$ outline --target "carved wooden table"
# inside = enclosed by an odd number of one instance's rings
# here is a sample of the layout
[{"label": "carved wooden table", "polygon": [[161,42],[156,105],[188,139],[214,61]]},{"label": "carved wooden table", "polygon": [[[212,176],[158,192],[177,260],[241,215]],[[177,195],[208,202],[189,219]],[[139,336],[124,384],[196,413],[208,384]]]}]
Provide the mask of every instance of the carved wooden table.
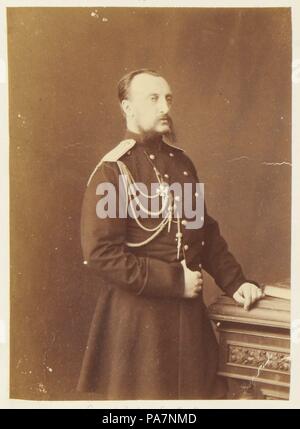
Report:
[{"label": "carved wooden table", "polygon": [[260,399],[288,399],[289,395],[290,369],[290,301],[278,298],[266,297],[258,302],[247,312],[231,298],[222,295],[209,308],[210,319],[214,321],[219,337],[219,375],[227,377],[229,381],[234,379],[238,381],[239,390],[245,390],[239,398]]}]

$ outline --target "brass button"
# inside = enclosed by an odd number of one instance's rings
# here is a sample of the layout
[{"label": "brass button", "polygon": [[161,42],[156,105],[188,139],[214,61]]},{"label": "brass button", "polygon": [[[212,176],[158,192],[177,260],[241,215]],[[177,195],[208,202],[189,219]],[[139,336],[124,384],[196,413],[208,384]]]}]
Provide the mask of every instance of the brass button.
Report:
[{"label": "brass button", "polygon": [[201,271],[202,268],[202,264],[200,262],[199,267]]},{"label": "brass button", "polygon": [[169,177],[169,175],[168,174],[164,174],[164,176],[167,180]]},{"label": "brass button", "polygon": [[196,193],[194,194],[196,198],[199,196],[198,192],[194,192]]},{"label": "brass button", "polygon": [[169,154],[170,157],[174,157],[174,155],[171,151]]},{"label": "brass button", "polygon": [[182,225],[186,226],[187,225],[187,221],[184,219],[181,221]]},{"label": "brass button", "polygon": [[183,175],[186,176],[188,176],[188,172],[187,171],[183,171]]},{"label": "brass button", "polygon": [[153,160],[155,159],[155,155],[151,154],[150,153],[149,157],[152,161]]},{"label": "brass button", "polygon": [[204,246],[205,245],[205,241],[202,241],[201,245]]},{"label": "brass button", "polygon": [[184,246],[184,250],[186,251],[190,248],[189,247],[186,243]]},{"label": "brass button", "polygon": [[88,263],[88,261],[84,260],[83,263],[85,265],[89,264]]}]

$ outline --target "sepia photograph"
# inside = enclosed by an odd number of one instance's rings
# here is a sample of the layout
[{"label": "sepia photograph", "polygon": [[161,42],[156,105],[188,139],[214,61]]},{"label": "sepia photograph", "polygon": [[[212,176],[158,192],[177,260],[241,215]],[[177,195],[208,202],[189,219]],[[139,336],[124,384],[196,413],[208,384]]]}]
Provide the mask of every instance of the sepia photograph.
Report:
[{"label": "sepia photograph", "polygon": [[62,1],[60,7],[6,7],[8,79],[10,260],[9,399],[34,401],[104,401],[108,401],[239,400],[289,401],[291,377],[291,291],[292,127],[292,7],[188,7],[106,6],[65,7]]}]

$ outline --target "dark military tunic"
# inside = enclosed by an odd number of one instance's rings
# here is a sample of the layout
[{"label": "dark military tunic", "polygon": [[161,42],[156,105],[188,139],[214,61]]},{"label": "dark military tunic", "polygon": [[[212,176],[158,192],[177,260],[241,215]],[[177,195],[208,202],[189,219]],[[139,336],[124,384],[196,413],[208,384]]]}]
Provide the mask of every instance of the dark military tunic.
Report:
[{"label": "dark military tunic", "polygon": [[[101,399],[204,399],[222,397],[224,390],[222,382],[216,377],[217,363],[217,345],[203,300],[202,293],[196,298],[183,298],[184,288],[184,273],[180,261],[185,256],[187,267],[193,270],[206,270],[215,280],[218,286],[231,296],[246,281],[240,266],[229,251],[226,243],[220,234],[218,223],[205,212],[204,226],[197,229],[187,229],[181,221],[184,252],[180,251],[180,260],[177,259],[176,224],[172,223],[170,233],[166,228],[152,241],[141,247],[127,247],[126,242],[140,242],[148,238],[150,233],[140,228],[133,218],[100,219],[95,212],[100,196],[95,194],[99,183],[110,182],[118,188],[120,170],[116,162],[104,160],[91,177],[84,196],[81,228],[83,253],[87,269],[99,276],[99,295],[84,356],[78,387],[82,391],[96,391]],[[129,168],[136,182],[141,182],[149,185],[157,181],[153,168],[153,164],[168,183],[199,182],[193,163],[181,149],[170,145],[159,136],[142,140],[139,135],[128,131],[125,137],[136,141],[133,147],[118,158]],[[141,219],[148,227],[157,224],[158,219]]]}]

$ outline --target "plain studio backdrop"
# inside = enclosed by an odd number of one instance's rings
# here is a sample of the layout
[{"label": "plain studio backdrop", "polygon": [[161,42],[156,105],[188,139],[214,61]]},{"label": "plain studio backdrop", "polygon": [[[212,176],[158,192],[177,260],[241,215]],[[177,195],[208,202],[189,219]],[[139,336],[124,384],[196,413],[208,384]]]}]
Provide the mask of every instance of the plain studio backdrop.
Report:
[{"label": "plain studio backdrop", "polygon": [[[101,157],[123,138],[125,124],[120,112],[116,91],[117,82],[126,72],[142,67],[156,68],[169,82],[174,94],[174,105],[171,112],[177,135],[177,144],[183,147],[196,164],[200,180],[205,183],[205,194],[209,211],[219,222],[223,234],[248,277],[264,283],[273,283],[288,278],[290,273],[291,83],[291,25],[289,8],[270,9],[54,8],[8,8],[11,210],[11,398],[50,399],[84,398],[74,392],[93,311],[101,281],[89,278],[82,263],[79,226],[82,199],[88,177]],[[220,293],[212,279],[205,276],[205,298],[209,305]]]}]

